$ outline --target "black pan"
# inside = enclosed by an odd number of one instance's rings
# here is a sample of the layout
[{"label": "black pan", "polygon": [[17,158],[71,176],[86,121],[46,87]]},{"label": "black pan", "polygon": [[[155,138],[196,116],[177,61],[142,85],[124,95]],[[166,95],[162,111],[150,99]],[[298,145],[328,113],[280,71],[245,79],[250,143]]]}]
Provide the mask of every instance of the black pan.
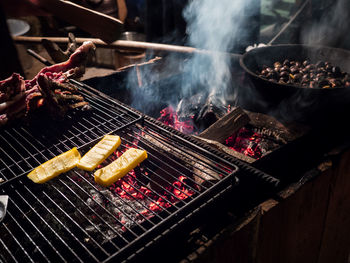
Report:
[{"label": "black pan", "polygon": [[[304,88],[300,86],[294,86],[275,82],[271,82],[263,78],[259,77],[257,73],[261,70],[264,65],[268,66],[272,66],[275,61],[283,61],[286,59],[300,61],[308,59],[313,63],[320,61],[329,61],[334,65],[340,67],[343,71],[350,72],[350,51],[330,47],[303,45],[273,45],[254,49],[244,54],[240,60],[240,64],[254,84],[256,90],[259,94],[259,98],[265,100],[272,107],[280,107],[283,103],[284,110],[290,106],[291,110],[298,111],[306,114],[325,111],[329,112],[334,111],[342,111],[342,109],[350,104],[350,89],[345,87],[339,88],[324,89],[320,88]],[[287,114],[292,114],[287,110]]]}]

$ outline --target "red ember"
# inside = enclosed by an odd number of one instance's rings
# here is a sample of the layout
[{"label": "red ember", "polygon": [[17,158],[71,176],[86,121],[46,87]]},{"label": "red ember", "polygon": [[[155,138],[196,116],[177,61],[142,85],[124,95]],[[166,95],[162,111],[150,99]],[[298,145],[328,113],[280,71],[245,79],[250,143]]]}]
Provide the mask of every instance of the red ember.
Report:
[{"label": "red ember", "polygon": [[178,118],[176,111],[170,106],[167,107],[160,111],[161,116],[157,119],[167,125],[185,134],[197,134],[194,127],[193,122],[193,116],[189,116],[187,120],[185,121],[180,121]]},{"label": "red ember", "polygon": [[225,145],[227,146],[234,150],[243,154],[250,157],[257,159],[261,158],[261,157],[264,152],[263,148],[261,146],[261,142],[262,138],[260,134],[256,133],[251,130],[246,128],[247,127],[242,127],[237,133],[237,134],[233,135],[227,139],[226,138]]}]

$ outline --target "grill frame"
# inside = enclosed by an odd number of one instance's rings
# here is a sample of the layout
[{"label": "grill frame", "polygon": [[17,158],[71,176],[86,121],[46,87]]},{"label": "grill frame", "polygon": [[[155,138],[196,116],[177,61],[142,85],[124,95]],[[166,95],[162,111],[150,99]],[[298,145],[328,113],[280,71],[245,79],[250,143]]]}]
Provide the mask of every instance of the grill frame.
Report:
[{"label": "grill frame", "polygon": [[[214,202],[222,195],[226,193],[239,184],[237,169],[236,173],[232,173],[215,183],[208,189],[196,196],[192,200],[187,202],[176,211],[175,216],[173,212],[166,219],[156,224],[125,246],[102,260],[94,257],[95,261],[99,261],[108,262],[114,260],[127,261],[135,259],[135,257],[143,254],[147,249],[182,225],[190,220],[200,211],[209,204]],[[240,173],[246,174],[250,174],[274,188],[278,185],[279,181],[236,159],[205,144],[191,136],[185,135],[141,113],[124,104],[101,93],[86,85],[79,83],[75,83],[91,95],[97,96],[98,99],[104,100],[133,114],[137,118],[123,127],[110,132],[121,132],[133,128],[137,123],[144,127],[150,127],[158,133],[185,144],[192,149],[198,150],[203,154],[216,158],[222,162],[240,168]],[[23,177],[25,174],[10,179],[0,185],[0,192],[4,192],[7,188],[11,188],[18,192],[14,187],[19,184],[30,190],[35,190],[35,186],[31,185],[27,186],[28,182],[24,181]],[[22,211],[22,216],[36,229],[37,227],[22,210],[21,206],[18,210]],[[36,243],[26,232],[21,224],[19,224],[20,228],[28,239],[35,245]],[[81,146],[85,148],[96,142],[99,138]],[[11,218],[17,223],[15,217],[10,210],[7,216]],[[5,249],[8,247],[0,237],[0,245]],[[45,260],[48,259],[38,246],[35,248],[43,255]],[[4,224],[7,222],[5,218],[0,227],[8,227]],[[17,206],[17,203],[10,201],[9,205],[13,205]],[[42,234],[39,229],[40,235],[46,240],[45,234]],[[14,241],[21,247],[21,242],[17,240]],[[63,256],[56,250],[60,257],[65,261]],[[34,212],[40,215],[34,208],[31,208]],[[75,233],[73,233],[73,239],[77,238]],[[55,251],[55,245],[50,245]],[[46,196],[49,200],[51,196]],[[59,240],[59,235],[55,234]],[[52,226],[48,225],[49,230]],[[25,199],[21,197],[25,203]],[[60,181],[64,179],[57,179]],[[19,192],[19,195],[23,194]]]},{"label": "grill frame", "polygon": [[[62,255],[62,253],[55,249],[55,244],[61,241],[66,245],[66,249],[70,251],[80,262],[78,253],[74,250],[70,249],[64,238],[60,237],[60,233],[57,233],[46,219],[40,213],[36,211],[37,208],[31,205],[26,199],[27,193],[21,191],[21,187],[27,190],[32,199],[38,199],[40,206],[44,208],[62,227],[71,235],[73,240],[77,241],[76,233],[71,233],[70,229],[65,223],[60,221],[61,219],[51,211],[51,207],[45,205],[44,201],[40,201],[39,194],[35,190],[35,186],[29,184],[23,177],[29,171],[23,171],[23,173],[7,180],[0,185],[0,192],[7,194],[10,188],[12,192],[15,191],[18,196],[26,205],[30,207],[30,211],[35,214],[35,218],[39,217],[40,221],[45,223],[50,230],[50,236],[52,231],[58,240],[51,243],[47,236],[48,234],[41,230],[29,216],[25,214],[24,208],[20,206],[18,202],[12,200],[10,195],[10,200],[9,204],[14,210],[19,212],[29,226],[22,224],[12,210],[8,209],[8,213],[1,225],[12,237],[14,241],[30,261],[35,261],[35,257],[33,255],[29,255],[27,251],[23,246],[17,235],[11,234],[12,230],[7,225],[9,218],[19,226],[19,231],[23,232],[23,234],[37,250],[44,260],[49,260],[49,256],[46,255],[38,245],[38,241],[33,238],[29,235],[28,227],[34,228],[39,234],[44,241],[48,241],[53,252],[51,253],[58,253],[58,255],[62,261],[68,260]],[[141,123],[141,125],[145,125],[144,116],[143,116],[137,112],[133,112],[131,108],[120,105],[122,109],[132,113],[137,118],[121,127],[110,132],[122,131],[137,123]],[[139,236],[137,240],[140,244],[140,248],[144,247],[145,237],[147,237],[146,244],[150,239],[149,235],[157,235],[162,229],[156,224],[153,228],[149,229],[145,232],[145,236]],[[177,214],[188,213],[186,212],[193,209],[189,207],[197,206],[200,199],[195,198],[196,202],[189,204],[191,205],[186,204],[177,211],[182,211]],[[107,97],[101,96],[91,88],[87,89],[87,91],[98,96],[99,99],[103,99],[109,102],[113,103],[119,107],[119,103]],[[135,239],[125,247],[125,250],[135,251]],[[225,177],[225,180],[221,180],[220,182],[230,185],[232,184],[232,175]],[[122,256],[121,249],[104,260],[114,259],[118,256]],[[80,146],[83,148],[95,143],[95,142],[101,138],[97,138]],[[49,194],[43,191],[45,198],[52,202],[55,206],[55,202]],[[57,204],[57,208],[70,220],[68,212],[59,208],[59,204]],[[162,220],[163,224],[164,225],[174,224],[171,222],[178,218],[171,218],[170,222]],[[1,246],[6,250],[8,248],[5,242],[1,239]],[[206,191],[202,198],[203,198],[213,194],[213,189],[210,193]],[[91,256],[96,262],[101,260],[90,253]],[[13,253],[9,250],[10,256],[16,261]],[[89,253],[89,249],[85,249],[85,253]],[[181,142],[187,143],[182,137]],[[79,228],[79,225],[75,225],[74,229]],[[165,131],[163,132],[169,133],[169,131]],[[58,193],[60,191],[55,188]]]}]

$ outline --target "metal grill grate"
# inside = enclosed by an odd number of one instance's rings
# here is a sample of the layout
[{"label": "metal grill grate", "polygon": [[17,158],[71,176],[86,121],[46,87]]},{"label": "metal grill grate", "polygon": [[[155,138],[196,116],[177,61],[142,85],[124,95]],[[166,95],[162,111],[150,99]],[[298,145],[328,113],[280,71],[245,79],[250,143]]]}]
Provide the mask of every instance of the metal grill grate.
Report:
[{"label": "metal grill grate", "polygon": [[86,100],[90,103],[92,110],[84,112],[71,112],[63,122],[54,122],[48,119],[32,120],[30,125],[15,125],[9,128],[0,130],[0,139],[1,143],[0,148],[0,183],[5,182],[16,177],[27,173],[44,161],[43,156],[51,158],[74,146],[79,148],[91,143],[92,144],[104,134],[116,131],[141,120],[142,116],[124,107],[99,96],[86,89],[80,89]]},{"label": "metal grill grate", "polygon": [[[144,121],[140,115],[121,104],[112,101],[90,89],[85,91],[85,96],[94,109],[90,112],[82,115],[70,115],[64,123],[56,124],[48,121],[34,129],[20,125],[1,130],[1,166],[0,175],[5,181],[0,188],[0,194],[9,195],[8,213],[0,226],[0,260],[17,262],[58,261],[81,262],[117,260],[121,261],[143,249],[152,239],[187,215],[194,209],[231,183],[238,168],[221,156],[181,137],[178,133],[163,128],[148,120]],[[43,185],[36,185],[23,176],[36,166],[62,152],[66,151],[75,145],[83,153],[107,132],[121,136],[123,142],[119,151],[132,147],[145,149],[149,156],[147,160],[111,187],[105,188],[96,185],[93,180],[93,174],[75,169]],[[113,155],[107,160],[110,162],[117,157]]]}]

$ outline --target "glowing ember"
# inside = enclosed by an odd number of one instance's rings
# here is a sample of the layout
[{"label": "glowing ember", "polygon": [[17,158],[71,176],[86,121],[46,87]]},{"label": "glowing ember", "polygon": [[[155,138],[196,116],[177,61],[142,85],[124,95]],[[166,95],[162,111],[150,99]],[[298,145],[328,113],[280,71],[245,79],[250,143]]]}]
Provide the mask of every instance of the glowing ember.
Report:
[{"label": "glowing ember", "polygon": [[[121,232],[125,232],[136,224],[135,223],[139,224],[149,219],[158,213],[193,195],[195,192],[191,188],[192,186],[185,176],[180,176],[173,182],[163,183],[162,190],[154,191],[148,182],[151,178],[152,174],[144,169],[142,164],[128,173],[128,174],[108,188],[101,188],[98,192],[94,190],[90,190],[91,200],[88,200],[89,205],[96,207],[95,202],[103,206],[111,212],[115,217],[116,221],[111,223],[115,225],[116,229]],[[108,158],[112,161],[121,155],[123,151],[116,151],[113,155]],[[126,145],[125,149],[132,147],[136,147],[133,145]],[[84,177],[92,179],[87,172]],[[106,161],[99,166],[104,166],[109,162]],[[137,137],[133,143],[137,146]]]},{"label": "glowing ember", "polygon": [[176,112],[170,105],[169,107],[165,108],[160,112],[161,116],[157,119],[167,125],[185,134],[198,134],[193,123],[193,120],[194,116],[189,116],[186,121],[180,121]]},{"label": "glowing ember", "polygon": [[261,158],[264,153],[266,152],[262,146],[262,137],[260,134],[256,133],[253,131],[244,127],[238,131],[236,135],[233,135],[227,139],[226,138],[225,145],[227,146],[234,150],[243,154],[251,157],[257,159]]},{"label": "glowing ember", "polygon": [[[261,135],[245,127],[244,127],[235,134],[226,139],[225,145],[234,150],[252,158],[257,159],[261,158],[263,154],[267,152],[264,140]],[[163,109],[160,113],[161,115],[158,120],[167,125],[186,134],[197,134],[195,126],[193,122],[193,116],[188,117],[188,119],[184,122],[179,121],[176,111],[175,112],[171,106]],[[231,112],[231,107],[229,104],[227,107],[227,112]]]},{"label": "glowing ember", "polygon": [[129,200],[143,200],[147,201],[146,203],[147,209],[142,210],[140,213],[145,216],[150,216],[152,211],[156,211],[158,212],[165,208],[169,208],[173,204],[179,202],[177,201],[184,200],[195,193],[187,187],[184,182],[187,178],[184,176],[179,176],[178,180],[164,187],[163,193],[156,193],[149,188],[142,185],[136,179],[137,176],[134,169],[129,174],[124,177],[123,180],[118,180],[115,184],[110,187],[110,190],[120,196],[121,198]]}]

